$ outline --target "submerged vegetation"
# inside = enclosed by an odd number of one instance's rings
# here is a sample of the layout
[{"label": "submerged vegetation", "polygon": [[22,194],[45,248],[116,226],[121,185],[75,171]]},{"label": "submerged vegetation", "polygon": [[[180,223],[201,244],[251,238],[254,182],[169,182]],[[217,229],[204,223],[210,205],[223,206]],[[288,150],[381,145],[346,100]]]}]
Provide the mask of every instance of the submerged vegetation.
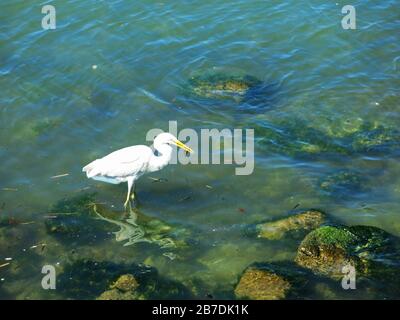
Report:
[{"label": "submerged vegetation", "polygon": [[256,123],[255,130],[255,134],[260,145],[265,146],[268,152],[282,153],[289,156],[302,158],[306,157],[315,159],[330,156],[349,156],[358,154],[373,155],[382,155],[387,156],[399,154],[400,148],[400,132],[399,130],[382,126],[376,126],[371,123],[365,123],[351,130],[342,131],[334,136],[327,129],[327,133],[311,126],[302,120],[298,119],[282,119],[270,123],[264,122]]}]

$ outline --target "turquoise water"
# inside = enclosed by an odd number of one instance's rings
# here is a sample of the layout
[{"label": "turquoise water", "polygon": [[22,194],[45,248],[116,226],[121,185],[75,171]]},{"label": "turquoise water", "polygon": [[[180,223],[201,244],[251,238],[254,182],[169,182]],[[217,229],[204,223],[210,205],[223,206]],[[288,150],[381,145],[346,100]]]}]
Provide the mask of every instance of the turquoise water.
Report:
[{"label": "turquoise water", "polygon": [[[57,30],[41,30],[41,6],[47,3],[35,1],[3,1],[0,7],[0,111],[0,215],[23,222],[4,230],[0,241],[0,265],[13,258],[10,264],[0,268],[0,298],[77,298],[60,290],[46,291],[40,287],[42,265],[53,264],[60,274],[70,262],[78,258],[119,263],[144,263],[154,266],[161,275],[189,286],[193,279],[202,279],[204,291],[215,297],[224,298],[243,269],[254,261],[272,261],[293,259],[297,245],[266,241],[246,236],[242,227],[260,221],[284,216],[295,207],[299,209],[318,208],[347,224],[375,225],[400,237],[400,169],[398,148],[353,153],[346,143],[346,137],[364,125],[395,131],[400,123],[400,31],[400,13],[396,0],[352,2],[357,10],[357,30],[343,30],[341,9],[348,2],[294,1],[202,1],[195,4],[190,1],[166,2],[92,1],[50,1],[57,11]],[[135,144],[146,144],[145,135],[150,128],[168,129],[169,120],[177,121],[180,128],[254,128],[256,133],[255,170],[251,176],[236,176],[232,165],[172,165],[149,177],[165,179],[157,182],[143,176],[137,187],[141,213],[187,231],[192,239],[185,250],[168,250],[156,243],[142,243],[126,246],[115,238],[116,225],[104,221],[101,228],[88,230],[89,242],[74,238],[63,242],[46,231],[45,223],[51,207],[61,199],[89,192],[96,192],[96,201],[122,214],[126,187],[87,180],[80,170],[87,163],[116,149]],[[212,70],[250,74],[273,88],[266,98],[267,106],[258,105],[254,108],[235,102],[193,98],[185,94],[185,83],[195,74],[207,73]],[[345,153],[297,154],[299,145],[311,143],[288,125],[296,122],[296,131],[311,127],[322,137],[328,137],[349,150]],[[323,192],[320,181],[342,170],[354,171],[365,179],[357,192],[350,188],[343,193]],[[275,140],[265,136],[266,128],[291,134]],[[358,292],[351,297],[369,298],[368,292]],[[398,136],[394,135],[392,143],[396,146]],[[46,243],[45,248],[31,246]],[[173,259],[164,254],[173,252]],[[308,150],[315,148],[312,142]]]}]

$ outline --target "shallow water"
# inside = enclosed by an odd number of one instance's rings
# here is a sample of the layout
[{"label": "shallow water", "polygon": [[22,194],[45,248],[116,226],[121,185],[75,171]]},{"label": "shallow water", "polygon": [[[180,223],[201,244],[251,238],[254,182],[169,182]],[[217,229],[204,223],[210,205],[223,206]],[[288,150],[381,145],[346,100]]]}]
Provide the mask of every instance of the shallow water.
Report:
[{"label": "shallow water", "polygon": [[[357,123],[367,123],[374,127],[397,129],[400,118],[400,41],[398,4],[395,0],[353,2],[357,9],[357,30],[341,29],[341,8],[348,2],[326,3],[319,1],[226,1],[221,3],[205,0],[194,5],[192,1],[166,2],[142,1],[52,1],[57,11],[57,30],[41,30],[41,3],[36,1],[6,1],[1,3],[0,62],[0,158],[0,214],[29,224],[19,224],[8,230],[0,245],[0,265],[8,258],[12,258],[11,264],[0,268],[0,298],[76,298],[70,293],[43,290],[40,285],[42,265],[53,264],[60,273],[76,257],[118,263],[145,263],[156,267],[161,275],[189,285],[192,278],[202,279],[207,292],[215,297],[226,298],[242,270],[254,261],[273,261],[293,259],[297,245],[246,237],[243,226],[265,220],[284,216],[292,209],[319,208],[348,225],[361,224],[378,226],[400,237],[400,167],[397,150],[390,149],[383,152],[354,152],[316,156],[296,156],[284,147],[299,134],[288,134],[286,138],[266,143],[261,129],[270,127],[288,130],[282,122],[298,121],[297,129],[306,126],[335,139],[353,130]],[[126,246],[114,239],[118,226],[104,222],[102,230],[88,235],[90,242],[73,239],[61,241],[46,232],[44,221],[52,205],[61,199],[86,192],[96,192],[96,201],[121,212],[127,186],[117,186],[87,180],[81,171],[83,165],[116,149],[133,144],[144,144],[147,131],[152,128],[168,129],[168,120],[178,121],[178,128],[254,128],[256,132],[255,169],[251,176],[236,176],[233,165],[172,165],[150,177],[166,179],[158,182],[143,176],[138,185],[141,213],[191,231],[194,239],[185,250],[176,252],[172,259],[163,254],[171,251],[156,244],[142,243]],[[254,76],[273,87],[269,94],[267,107],[254,109],[234,101],[212,101],[185,96],[184,86],[192,75],[216,69],[225,72],[240,72]],[[343,170],[357,171],[365,179],[361,190],[348,189],[338,195],[321,191],[320,180]],[[345,298],[369,298],[368,292],[358,292]],[[46,243],[45,248],[31,246]],[[316,298],[326,298],[322,291]]]}]

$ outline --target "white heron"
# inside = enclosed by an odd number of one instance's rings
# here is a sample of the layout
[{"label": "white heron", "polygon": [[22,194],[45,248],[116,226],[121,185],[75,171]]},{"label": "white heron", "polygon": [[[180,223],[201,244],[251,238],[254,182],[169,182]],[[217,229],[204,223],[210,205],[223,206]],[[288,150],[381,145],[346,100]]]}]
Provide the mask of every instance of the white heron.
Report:
[{"label": "white heron", "polygon": [[173,135],[164,131],[154,139],[153,145],[157,153],[156,155],[150,147],[143,145],[136,145],[120,149],[109,154],[102,158],[95,160],[84,167],[82,171],[86,173],[87,177],[92,179],[114,184],[118,184],[122,182],[127,182],[128,187],[128,191],[124,207],[126,208],[131,196],[131,191],[133,187],[132,199],[135,199],[135,181],[145,173],[158,171],[165,167],[170,161],[172,154],[172,145],[175,145],[192,154],[193,150],[180,141]]}]

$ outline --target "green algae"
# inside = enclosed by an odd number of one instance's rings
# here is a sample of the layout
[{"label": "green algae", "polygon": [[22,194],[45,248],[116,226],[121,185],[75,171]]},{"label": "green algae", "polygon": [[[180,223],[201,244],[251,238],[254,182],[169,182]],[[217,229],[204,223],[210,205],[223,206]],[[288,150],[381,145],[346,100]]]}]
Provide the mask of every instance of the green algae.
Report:
[{"label": "green algae", "polygon": [[355,195],[368,189],[367,184],[367,178],[357,171],[351,170],[342,170],[323,177],[319,180],[318,185],[319,189],[324,193],[337,199],[343,198],[347,198]]},{"label": "green algae", "polygon": [[313,158],[330,155],[345,155],[347,156],[357,154],[381,154],[388,155],[400,151],[400,131],[389,127],[379,126],[375,126],[370,123],[363,123],[345,132],[335,135],[330,134],[314,127],[305,121],[297,118],[285,118],[283,119],[277,119],[270,123],[263,121],[255,124],[255,135],[260,145],[267,147],[269,151],[277,153],[283,153],[293,157],[309,157]]},{"label": "green algae", "polygon": [[200,97],[209,98],[216,98],[220,99],[229,98],[242,98],[253,88],[262,84],[262,82],[253,76],[247,75],[237,75],[217,72],[215,73],[207,73],[200,75],[196,75],[190,78],[188,83],[187,90],[191,93]]},{"label": "green algae", "polygon": [[309,269],[318,274],[322,274],[334,278],[343,278],[342,267],[346,265],[352,265],[356,270],[358,275],[375,278],[384,279],[395,270],[398,270],[398,239],[392,235],[381,229],[375,227],[365,226],[354,226],[350,227],[340,226],[323,226],[311,232],[307,235],[299,246],[295,261],[301,266]]},{"label": "green algae", "polygon": [[309,273],[305,270],[300,268],[291,262],[281,261],[282,262],[270,263],[253,263],[245,269],[239,278],[239,280],[234,290],[236,298],[242,299],[265,300],[276,300],[289,299],[297,297],[301,291],[305,288],[308,283]]},{"label": "green algae", "polygon": [[318,227],[326,221],[325,214],[317,210],[307,210],[288,217],[273,221],[269,221],[264,223],[257,224],[256,227],[257,234],[259,238],[263,238],[271,240],[277,240],[281,239],[285,237],[293,237],[297,238],[303,235],[307,232]]}]

